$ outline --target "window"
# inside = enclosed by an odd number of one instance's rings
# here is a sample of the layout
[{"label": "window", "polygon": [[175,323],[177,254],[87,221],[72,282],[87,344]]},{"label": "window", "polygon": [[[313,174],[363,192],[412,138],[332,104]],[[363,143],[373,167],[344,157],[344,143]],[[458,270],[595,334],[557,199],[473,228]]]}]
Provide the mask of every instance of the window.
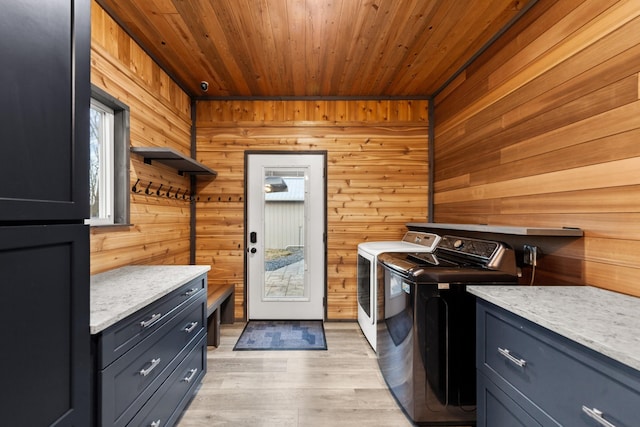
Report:
[{"label": "window", "polygon": [[89,180],[90,223],[95,225],[114,224],[113,202],[114,166],[113,158],[114,142],[114,111],[95,99],[92,99],[90,113],[90,157]]},{"label": "window", "polygon": [[90,217],[86,222],[92,226],[115,225],[129,224],[129,196],[128,192],[129,178],[129,110],[127,106],[105,92],[92,85],[92,95],[89,119],[90,123],[89,195]]}]

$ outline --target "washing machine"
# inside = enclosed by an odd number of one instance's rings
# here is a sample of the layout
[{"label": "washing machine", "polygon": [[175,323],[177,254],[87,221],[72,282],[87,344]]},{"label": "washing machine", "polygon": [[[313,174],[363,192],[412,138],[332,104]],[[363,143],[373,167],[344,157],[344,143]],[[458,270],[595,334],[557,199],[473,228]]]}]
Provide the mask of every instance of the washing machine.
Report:
[{"label": "washing machine", "polygon": [[467,285],[518,285],[518,275],[514,249],[500,242],[444,235],[433,253],[380,253],[377,262],[383,269],[378,272],[379,282],[377,357],[381,372],[390,390],[407,416],[417,425],[476,425],[475,323],[475,298],[465,290]]},{"label": "washing machine", "polygon": [[433,252],[440,240],[440,236],[432,233],[413,231],[408,231],[401,241],[389,241],[363,242],[358,245],[357,280],[358,321],[363,333],[374,351],[376,351],[376,342],[377,302],[378,298],[377,291],[378,287],[377,283],[378,275],[377,256],[382,253],[389,252],[403,252],[426,253]]}]

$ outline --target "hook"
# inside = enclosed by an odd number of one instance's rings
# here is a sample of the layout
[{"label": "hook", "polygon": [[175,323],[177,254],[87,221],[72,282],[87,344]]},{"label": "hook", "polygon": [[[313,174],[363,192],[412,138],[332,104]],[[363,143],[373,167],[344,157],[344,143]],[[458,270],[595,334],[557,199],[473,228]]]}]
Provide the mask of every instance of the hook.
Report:
[{"label": "hook", "polygon": [[146,187],[145,192],[147,195],[151,194],[150,188],[152,184],[152,182],[149,182],[148,186]]},{"label": "hook", "polygon": [[172,190],[173,186],[170,186],[165,195],[169,198],[170,196],[171,198],[170,194],[171,190]]},{"label": "hook", "polygon": [[135,183],[132,188],[132,192],[136,193],[140,192],[137,189],[137,185],[140,181],[140,179],[139,177]]},{"label": "hook", "polygon": [[182,198],[184,199],[182,200],[186,200],[188,196],[187,195],[188,191],[186,188]]},{"label": "hook", "polygon": [[161,196],[161,195],[160,191],[163,186],[163,184],[161,184],[157,190],[156,193],[157,196]]},{"label": "hook", "polygon": [[181,190],[179,187],[176,192],[174,197],[177,199],[179,198],[179,194]]}]

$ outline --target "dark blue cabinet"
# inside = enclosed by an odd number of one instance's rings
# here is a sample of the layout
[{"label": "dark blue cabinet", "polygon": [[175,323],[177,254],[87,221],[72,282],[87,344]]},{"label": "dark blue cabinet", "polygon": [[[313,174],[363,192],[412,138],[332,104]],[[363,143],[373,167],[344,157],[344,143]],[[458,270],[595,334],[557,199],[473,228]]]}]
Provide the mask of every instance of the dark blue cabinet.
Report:
[{"label": "dark blue cabinet", "polygon": [[601,426],[631,427],[637,425],[640,402],[640,372],[600,354],[558,334],[487,302],[478,301],[477,313],[478,426],[519,425],[510,423],[502,424],[498,421],[512,417],[524,425],[592,427]]},{"label": "dark blue cabinet", "polygon": [[165,295],[153,301],[121,320],[92,336],[92,347],[94,351],[95,388],[95,425],[120,427],[129,426],[149,426],[153,425],[167,427],[174,425],[195,392],[206,372],[207,277],[205,273]]},{"label": "dark blue cabinet", "polygon": [[75,221],[88,217],[88,159],[90,80],[90,0],[3,0],[0,16],[0,95],[0,142],[2,149],[0,160],[0,222],[41,221]]},{"label": "dark blue cabinet", "polygon": [[89,230],[83,221],[88,215],[88,171],[90,71],[90,0],[7,0],[2,2],[0,17],[0,145],[0,279],[0,376],[4,391],[0,404],[1,424],[8,426],[88,426],[90,421]]},{"label": "dark blue cabinet", "polygon": [[[513,399],[487,378],[484,374],[478,374],[477,383],[478,390],[477,401],[477,426],[508,427],[536,427],[544,425],[535,419],[521,406]],[[551,422],[553,420],[545,420]]]},{"label": "dark blue cabinet", "polygon": [[89,260],[89,239],[85,225],[36,225],[32,226],[0,227],[0,334],[3,349],[0,353],[0,378],[6,389],[0,402],[3,426],[88,425],[89,419],[89,298],[88,294]]}]

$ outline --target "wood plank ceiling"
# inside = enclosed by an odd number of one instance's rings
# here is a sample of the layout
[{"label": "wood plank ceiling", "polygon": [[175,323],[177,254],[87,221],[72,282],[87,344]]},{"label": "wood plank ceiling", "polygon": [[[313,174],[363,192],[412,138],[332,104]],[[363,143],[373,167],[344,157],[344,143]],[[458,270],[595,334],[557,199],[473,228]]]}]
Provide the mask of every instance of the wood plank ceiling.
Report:
[{"label": "wood plank ceiling", "polygon": [[[190,95],[196,97],[366,97],[381,98],[425,97],[434,93],[499,31],[522,10],[536,0],[127,0],[97,0]],[[200,87],[201,80],[209,83],[208,91],[203,92]]]}]

